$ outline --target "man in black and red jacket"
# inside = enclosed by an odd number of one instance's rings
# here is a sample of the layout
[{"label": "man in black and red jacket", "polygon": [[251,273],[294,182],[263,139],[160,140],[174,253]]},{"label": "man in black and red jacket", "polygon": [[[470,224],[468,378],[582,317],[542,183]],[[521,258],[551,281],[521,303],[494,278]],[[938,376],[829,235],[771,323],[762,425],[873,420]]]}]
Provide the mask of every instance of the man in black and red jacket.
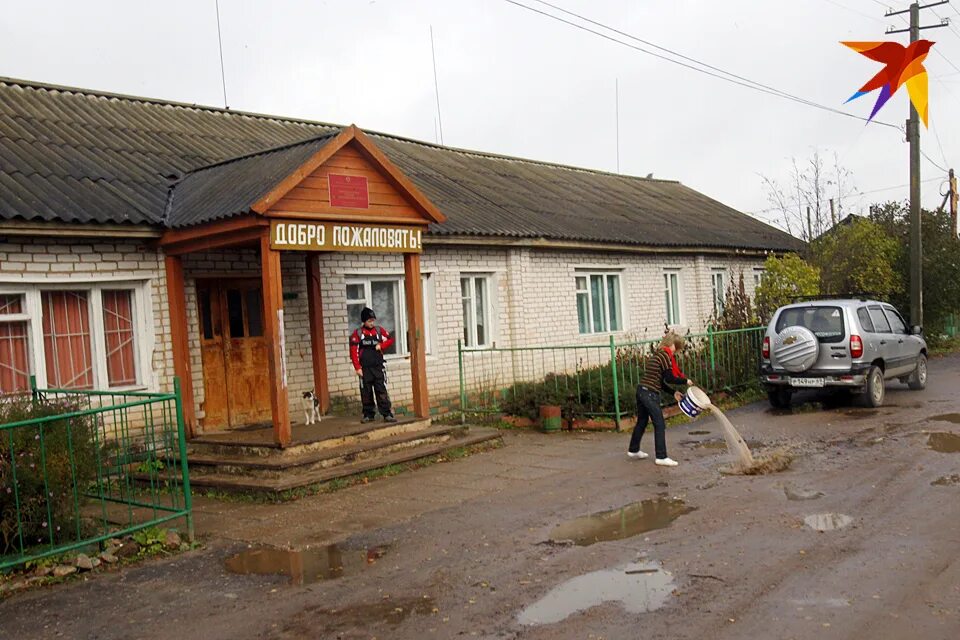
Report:
[{"label": "man in black and red jacket", "polygon": [[363,422],[374,421],[378,409],[386,422],[397,422],[391,410],[391,403],[386,386],[386,376],[383,353],[394,344],[394,340],[384,328],[376,325],[376,316],[372,309],[365,307],[361,312],[361,326],[352,333],[350,340],[350,354],[355,370],[361,381],[361,396],[363,408]]}]

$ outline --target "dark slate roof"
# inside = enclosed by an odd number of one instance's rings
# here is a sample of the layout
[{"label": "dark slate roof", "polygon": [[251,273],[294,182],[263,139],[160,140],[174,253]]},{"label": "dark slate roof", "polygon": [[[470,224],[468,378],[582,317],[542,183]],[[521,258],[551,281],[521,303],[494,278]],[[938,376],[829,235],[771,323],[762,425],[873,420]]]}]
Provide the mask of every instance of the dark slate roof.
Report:
[{"label": "dark slate roof", "polygon": [[[232,205],[242,200],[252,202],[253,193],[232,194],[225,180],[201,180],[198,175],[220,177],[234,171],[279,175],[281,166],[306,153],[309,146],[340,130],[340,126],[0,78],[0,219],[164,225],[170,189],[174,185],[168,223],[186,226],[191,220],[225,216]],[[444,147],[383,134],[369,135],[449,220],[431,227],[432,235],[466,235],[668,246],[794,250],[803,246],[799,240],[674,181],[647,179]],[[188,212],[187,200],[203,206]],[[230,205],[216,201],[229,195]]]},{"label": "dark slate roof", "polygon": [[281,181],[293,173],[337,134],[331,133],[313,139],[213,164],[190,172],[175,184],[169,191],[164,224],[169,227],[181,227],[230,217],[251,212],[251,207]]}]

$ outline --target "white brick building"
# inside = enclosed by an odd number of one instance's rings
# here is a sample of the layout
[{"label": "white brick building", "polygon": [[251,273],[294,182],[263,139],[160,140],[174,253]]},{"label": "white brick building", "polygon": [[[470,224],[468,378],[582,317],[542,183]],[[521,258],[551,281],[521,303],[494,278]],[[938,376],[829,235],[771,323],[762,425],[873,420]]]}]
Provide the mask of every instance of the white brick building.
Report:
[{"label": "white brick building", "polygon": [[[714,311],[714,297],[742,274],[751,296],[765,255],[800,248],[797,240],[674,182],[634,178],[440,147],[319,124],[0,80],[0,392],[21,391],[32,374],[42,387],[170,389],[174,375],[188,374],[192,389],[191,423],[196,432],[240,424],[224,418],[240,396],[277,417],[278,400],[261,387],[280,388],[287,413],[324,375],[330,398],[357,399],[357,379],[349,360],[347,340],[362,304],[374,304],[381,322],[400,337],[397,352],[386,363],[395,404],[423,414],[415,396],[414,370],[424,371],[430,406],[458,398],[457,340],[472,348],[604,342],[661,335],[665,322],[701,331]],[[284,221],[425,231],[422,249],[291,251],[278,249],[265,235]],[[364,179],[366,206],[335,206],[333,178],[343,175]],[[419,268],[424,304],[420,315],[406,308],[404,278]],[[277,255],[281,290],[270,300],[266,253]],[[322,296],[311,313],[309,264],[318,270]],[[423,323],[422,342],[403,330]],[[422,344],[426,363],[416,364],[417,343]],[[282,326],[271,325],[272,311],[281,311]],[[322,311],[322,335],[310,330]],[[317,338],[324,342],[324,353],[315,359]],[[211,404],[209,388],[223,395]],[[269,350],[282,343],[275,362]],[[169,280],[182,272],[182,284]]]}]

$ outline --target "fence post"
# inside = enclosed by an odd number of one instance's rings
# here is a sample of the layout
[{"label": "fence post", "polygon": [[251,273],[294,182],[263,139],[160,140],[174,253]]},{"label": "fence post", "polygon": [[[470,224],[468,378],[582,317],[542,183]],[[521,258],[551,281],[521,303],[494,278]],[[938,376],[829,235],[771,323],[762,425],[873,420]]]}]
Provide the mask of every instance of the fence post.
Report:
[{"label": "fence post", "polygon": [[461,418],[461,424],[465,424],[465,412],[467,399],[465,381],[464,364],[463,357],[462,340],[458,338],[457,342],[459,377],[460,400]]},{"label": "fence post", "polygon": [[180,381],[179,377],[175,376],[173,380],[178,440],[181,475],[184,494],[184,505],[186,512],[188,538],[192,544],[195,540],[192,510],[192,500],[187,459],[187,453],[184,424],[184,417]]},{"label": "fence post", "polygon": [[615,339],[612,334],[609,339],[611,363],[612,375],[612,385],[614,401],[614,418],[616,430],[621,431],[619,387],[616,353]]},{"label": "fence post", "polygon": [[716,383],[716,374],[715,351],[714,331],[712,325],[708,325],[707,330],[710,359],[710,392],[715,391],[714,387]]},{"label": "fence post", "polygon": [[29,382],[31,391],[31,395],[34,402],[38,400],[38,395],[39,395],[36,382],[36,375],[29,375]]}]

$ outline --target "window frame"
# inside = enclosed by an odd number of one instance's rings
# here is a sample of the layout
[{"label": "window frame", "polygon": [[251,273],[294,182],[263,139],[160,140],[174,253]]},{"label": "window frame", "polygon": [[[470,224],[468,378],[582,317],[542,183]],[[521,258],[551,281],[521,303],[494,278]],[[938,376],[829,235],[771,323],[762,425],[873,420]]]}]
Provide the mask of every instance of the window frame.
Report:
[{"label": "window frame", "polygon": [[[722,267],[716,267],[711,269],[711,282],[712,302],[713,312],[715,316],[719,316],[724,313],[725,305],[726,279],[727,269]],[[721,289],[718,295],[717,286],[717,281],[719,278]]]},{"label": "window frame", "polygon": [[[625,313],[624,296],[623,270],[619,269],[576,269],[574,273],[575,301],[577,309],[578,335],[601,335],[622,332],[627,323]],[[592,282],[593,277],[601,277],[601,308],[603,316],[603,327],[600,331],[595,330],[594,305]],[[616,310],[619,323],[615,329],[610,327],[608,285],[607,279],[614,275],[617,279],[616,293],[618,305]],[[580,322],[579,295],[587,295],[587,332],[581,331]],[[576,281],[580,278],[584,278],[586,282],[586,289],[580,289]]]},{"label": "window frame", "polygon": [[[353,304],[363,304],[368,307],[372,308],[372,282],[391,282],[397,284],[397,317],[395,321],[395,329],[392,335],[396,342],[396,352],[391,354],[384,354],[384,360],[389,361],[406,359],[410,357],[407,332],[407,317],[404,275],[392,274],[352,274],[345,277],[344,286],[345,306]],[[421,285],[423,293],[423,301],[425,349],[427,356],[432,354],[433,335],[431,319],[429,313],[430,303],[432,295],[432,279],[430,273],[421,273]],[[346,298],[346,288],[352,285],[361,285],[364,289],[364,300]],[[358,327],[351,325],[350,332]]]},{"label": "window frame", "polygon": [[[471,272],[460,272],[461,302],[461,311],[463,302],[470,300],[470,322],[462,327],[467,334],[461,338],[464,340],[463,347],[473,349],[488,349],[493,347],[496,342],[494,315],[493,292],[495,290],[493,274],[481,272],[477,273]],[[477,303],[475,294],[477,281],[483,282],[485,289],[485,298],[483,306],[483,311],[486,322],[485,342],[481,344],[477,339]],[[469,297],[463,297],[463,280],[469,280]]]},{"label": "window frame", "polygon": [[[666,325],[671,326],[682,325],[684,316],[682,301],[682,284],[681,269],[663,269],[664,281],[665,302],[667,306],[666,311]],[[672,275],[676,280],[676,300],[672,299],[670,284],[670,279]],[[671,301],[676,309],[676,318],[671,323]]]},{"label": "window frame", "polygon": [[[152,308],[150,292],[150,280],[138,278],[79,281],[59,281],[55,280],[25,283],[0,282],[0,294],[22,294],[26,312],[15,317],[23,317],[27,324],[28,358],[31,374],[35,377],[38,388],[48,388],[48,379],[44,346],[42,293],[56,291],[86,291],[89,319],[93,377],[93,390],[123,391],[146,390],[154,387],[155,382],[151,364],[152,359],[154,328],[152,315],[147,315]],[[133,320],[134,362],[137,383],[130,385],[110,386],[107,365],[107,351],[102,294],[103,290],[122,290],[131,292],[131,315]],[[4,322],[14,316],[3,316]]]},{"label": "window frame", "polygon": [[20,302],[21,312],[17,313],[0,313],[0,325],[8,325],[21,324],[25,325],[27,378],[27,390],[29,390],[29,378],[33,369],[34,356],[33,351],[33,343],[31,331],[31,323],[26,292],[19,289],[7,289],[0,284],[0,295],[9,296],[20,296]]}]

